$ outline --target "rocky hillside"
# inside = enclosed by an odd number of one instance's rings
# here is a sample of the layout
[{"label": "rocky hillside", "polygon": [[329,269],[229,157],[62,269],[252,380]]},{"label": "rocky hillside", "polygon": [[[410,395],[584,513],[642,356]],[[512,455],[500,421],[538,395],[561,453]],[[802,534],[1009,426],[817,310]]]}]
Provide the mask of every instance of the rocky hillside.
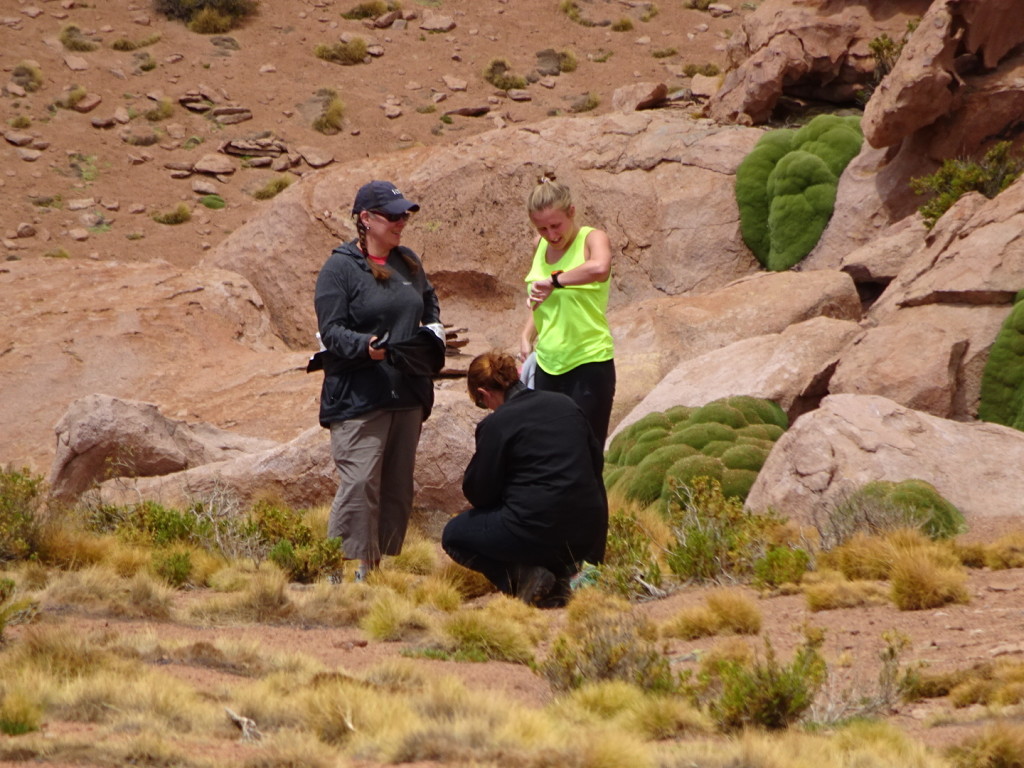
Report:
[{"label": "rocky hillside", "polygon": [[[672,7],[652,18],[640,5],[587,4],[587,11],[637,15],[631,32],[578,24],[546,4],[446,2],[380,31],[340,19],[338,5],[277,5],[232,35],[239,49],[176,58],[175,47],[208,43],[138,7],[108,26],[86,20],[99,9],[25,6],[3,31],[18,41],[76,19],[89,36],[165,33],[174,43],[158,69],[169,82],[134,98],[174,96],[180,129],[145,127],[161,134],[141,162],[124,140],[142,121],[92,128],[90,115],[116,110],[106,94],[90,114],[62,109],[15,133],[39,134],[13,153],[5,190],[35,234],[9,238],[15,257],[0,276],[12,312],[0,358],[8,433],[0,459],[49,468],[70,493],[102,479],[111,459],[129,447],[136,479],[108,481],[105,493],[141,492],[165,498],[227,482],[243,494],[271,486],[296,503],[315,503],[333,488],[323,432],[314,427],[319,382],[302,371],[312,343],[311,293],[316,272],[334,242],[352,235],[346,212],[355,189],[368,178],[391,178],[423,206],[407,242],[422,253],[441,296],[443,318],[470,340],[464,356],[489,346],[512,347],[524,315],[518,298],[531,235],[521,202],[541,171],[553,170],[576,191],[582,217],[607,229],[616,248],[612,322],[619,380],[614,417],[621,427],[651,411],[740,393],[773,398],[796,424],[772,451],[750,500],[795,514],[853,483],[914,474],[933,483],[970,517],[1017,513],[1011,463],[984,459],[1017,455],[1024,433],[976,422],[981,374],[989,349],[1024,280],[1024,254],[1017,242],[1024,205],[1024,182],[994,198],[966,196],[929,231],[918,216],[908,180],[956,154],[984,152],[997,138],[1016,135],[1019,111],[990,108],[1016,97],[1024,29],[994,23],[1005,3],[908,2],[765,3],[718,16]],[[763,133],[763,124],[808,107],[853,110],[853,94],[871,95],[861,120],[866,143],[839,180],[836,211],[818,246],[796,270],[766,274],[742,241],[733,187],[737,167]],[[454,378],[439,381],[438,406],[422,441],[419,504],[448,512],[462,503],[456,492],[477,416]],[[304,126],[296,77],[282,84],[286,71],[357,77],[338,93],[354,95],[345,130],[329,140]],[[36,170],[55,159],[56,124],[72,124],[125,153],[123,172],[67,177]],[[500,54],[532,74],[544,46],[575,49],[579,68],[500,94],[467,74],[465,91],[454,80]],[[384,54],[354,68],[325,64],[307,52],[317,40],[357,33],[372,35]],[[66,259],[43,258],[41,241],[60,248],[85,221],[67,209],[92,195],[82,211],[119,220],[86,228],[86,245]],[[731,67],[708,102],[694,96],[705,82],[677,76],[701,52]],[[214,104],[251,109],[253,120],[224,126],[187,110],[194,93]],[[877,83],[869,44],[883,34],[904,46],[891,71]],[[201,448],[225,439],[193,422],[275,442],[269,447],[239,443],[231,456]],[[157,225],[146,214],[185,199],[197,215],[187,225]],[[255,202],[247,191],[282,173],[296,181],[269,202]],[[113,52],[103,48],[74,56],[113,79]],[[388,65],[396,72],[373,106],[357,101]],[[263,168],[243,141],[286,144]],[[572,96],[600,91],[600,106],[591,113],[572,113]],[[60,177],[63,208],[33,206],[30,198],[55,191]],[[60,423],[54,452],[52,427],[75,399],[100,393],[114,397],[77,405]],[[156,426],[180,437],[171,449],[153,450]],[[229,204],[210,211],[195,201],[213,189]],[[48,68],[70,65],[51,39]],[[429,47],[435,52],[413,71],[408,57]],[[42,104],[38,95],[11,96],[10,105]],[[476,105],[484,120],[445,111]],[[513,19],[544,37],[511,33]],[[128,187],[133,173],[147,174],[147,186]],[[426,21],[454,27],[432,34]],[[152,77],[121,72],[130,84]],[[114,254],[91,249],[120,242]],[[653,49],[678,51],[656,59]]]}]

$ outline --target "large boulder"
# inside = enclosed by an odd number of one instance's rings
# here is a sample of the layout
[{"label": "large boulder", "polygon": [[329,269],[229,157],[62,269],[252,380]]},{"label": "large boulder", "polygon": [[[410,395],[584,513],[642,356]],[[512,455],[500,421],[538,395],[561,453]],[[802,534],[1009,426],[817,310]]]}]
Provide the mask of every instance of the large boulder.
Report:
[{"label": "large boulder", "polygon": [[901,39],[910,20],[921,15],[928,8],[929,0],[909,0],[882,2],[812,0],[795,5],[789,0],[766,0],[755,12],[746,16],[740,29],[731,39],[727,54],[730,67],[721,88],[708,103],[708,114],[717,121],[759,125],[770,120],[779,100],[785,96],[844,104],[852,103],[857,92],[869,85],[873,77],[875,63],[869,47],[870,40],[884,34],[894,39]]},{"label": "large boulder", "polygon": [[791,421],[805,411],[817,406],[819,400],[828,390],[828,384],[840,354],[861,328],[855,322],[820,316],[788,327],[780,333],[756,336],[733,343],[716,350],[683,361],[665,376],[616,427],[614,434],[651,412],[662,412],[676,405],[701,406],[726,396],[745,395],[772,400],[781,406]]},{"label": "large boulder", "polygon": [[202,423],[189,423],[164,416],[156,405],[94,393],[72,403],[55,427],[57,447],[49,478],[50,493],[55,499],[69,500],[110,477],[163,475],[268,449],[276,445],[274,441],[243,436]]},{"label": "large boulder", "polygon": [[1023,98],[1019,85],[1024,56],[1014,51],[1024,40],[1024,19],[1013,0],[984,0],[967,4],[958,0],[936,0],[910,35],[892,71],[881,82],[866,107],[862,126],[866,140],[874,147],[891,147],[917,132],[928,132],[930,156],[937,160],[976,152],[999,135],[1010,135],[1018,122]]},{"label": "large boulder", "polygon": [[680,361],[692,359],[750,337],[780,333],[790,326],[815,317],[852,321],[860,320],[861,304],[853,282],[845,273],[818,270],[810,272],[787,272],[759,273],[707,294],[652,299],[616,309],[608,314],[616,340],[617,389],[613,409],[613,424],[631,411]]},{"label": "large boulder", "polygon": [[1024,459],[1024,432],[993,424],[956,422],[909,409],[883,397],[844,394],[825,397],[819,409],[802,415],[776,443],[746,499],[748,508],[759,512],[770,508],[791,519],[806,523],[827,512],[830,506],[861,485],[876,480],[900,481],[914,477],[928,482],[963,513],[969,525],[976,518],[1021,516],[1020,498],[1024,498],[1024,473],[1018,471]]},{"label": "large boulder", "polygon": [[[270,495],[300,510],[330,503],[337,489],[338,478],[331,455],[329,431],[318,426],[306,430],[293,440],[156,477],[120,477],[107,480],[98,487],[98,498],[107,503],[124,504],[148,498],[170,506],[186,504],[194,500],[229,498],[243,508],[260,496]],[[474,450],[474,429],[482,414],[470,401],[461,387],[445,387],[437,390],[434,411],[424,425],[417,454],[414,504],[420,512],[420,523],[436,532],[448,517],[464,508],[466,503],[461,491],[462,474]]]},{"label": "large boulder", "polygon": [[867,316],[870,327],[842,359],[830,386],[833,393],[878,394],[912,408],[948,418],[973,419],[977,415],[981,377],[989,350],[1024,281],[1024,252],[1019,245],[1019,233],[1024,224],[1024,180],[1020,180],[991,201],[976,193],[961,198],[914,249],[912,233],[907,241],[909,257]]}]

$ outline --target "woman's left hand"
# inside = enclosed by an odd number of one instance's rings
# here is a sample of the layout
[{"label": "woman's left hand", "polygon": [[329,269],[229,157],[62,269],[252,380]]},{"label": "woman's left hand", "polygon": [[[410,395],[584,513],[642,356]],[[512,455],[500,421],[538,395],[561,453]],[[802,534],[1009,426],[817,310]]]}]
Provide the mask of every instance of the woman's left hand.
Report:
[{"label": "woman's left hand", "polygon": [[528,306],[532,311],[552,294],[553,286],[551,280],[547,279],[542,279],[536,281],[531,284],[528,301],[527,302]]}]

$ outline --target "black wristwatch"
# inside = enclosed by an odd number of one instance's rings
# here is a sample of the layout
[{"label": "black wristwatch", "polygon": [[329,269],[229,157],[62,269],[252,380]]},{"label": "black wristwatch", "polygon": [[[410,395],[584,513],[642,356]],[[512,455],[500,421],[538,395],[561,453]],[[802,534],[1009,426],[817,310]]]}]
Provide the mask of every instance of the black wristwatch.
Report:
[{"label": "black wristwatch", "polygon": [[553,287],[558,288],[564,288],[559,281],[558,276],[564,272],[564,270],[557,270],[552,272],[550,277]]}]

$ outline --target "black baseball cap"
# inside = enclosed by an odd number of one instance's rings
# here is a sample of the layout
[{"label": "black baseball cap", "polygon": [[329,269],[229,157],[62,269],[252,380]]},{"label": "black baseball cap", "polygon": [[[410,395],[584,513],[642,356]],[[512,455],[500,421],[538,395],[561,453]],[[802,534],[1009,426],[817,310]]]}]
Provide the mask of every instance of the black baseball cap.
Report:
[{"label": "black baseball cap", "polygon": [[415,212],[420,211],[420,206],[406,199],[393,183],[386,181],[374,180],[362,186],[357,192],[352,211],[354,215],[366,210],[394,214],[400,214],[408,211]]}]

